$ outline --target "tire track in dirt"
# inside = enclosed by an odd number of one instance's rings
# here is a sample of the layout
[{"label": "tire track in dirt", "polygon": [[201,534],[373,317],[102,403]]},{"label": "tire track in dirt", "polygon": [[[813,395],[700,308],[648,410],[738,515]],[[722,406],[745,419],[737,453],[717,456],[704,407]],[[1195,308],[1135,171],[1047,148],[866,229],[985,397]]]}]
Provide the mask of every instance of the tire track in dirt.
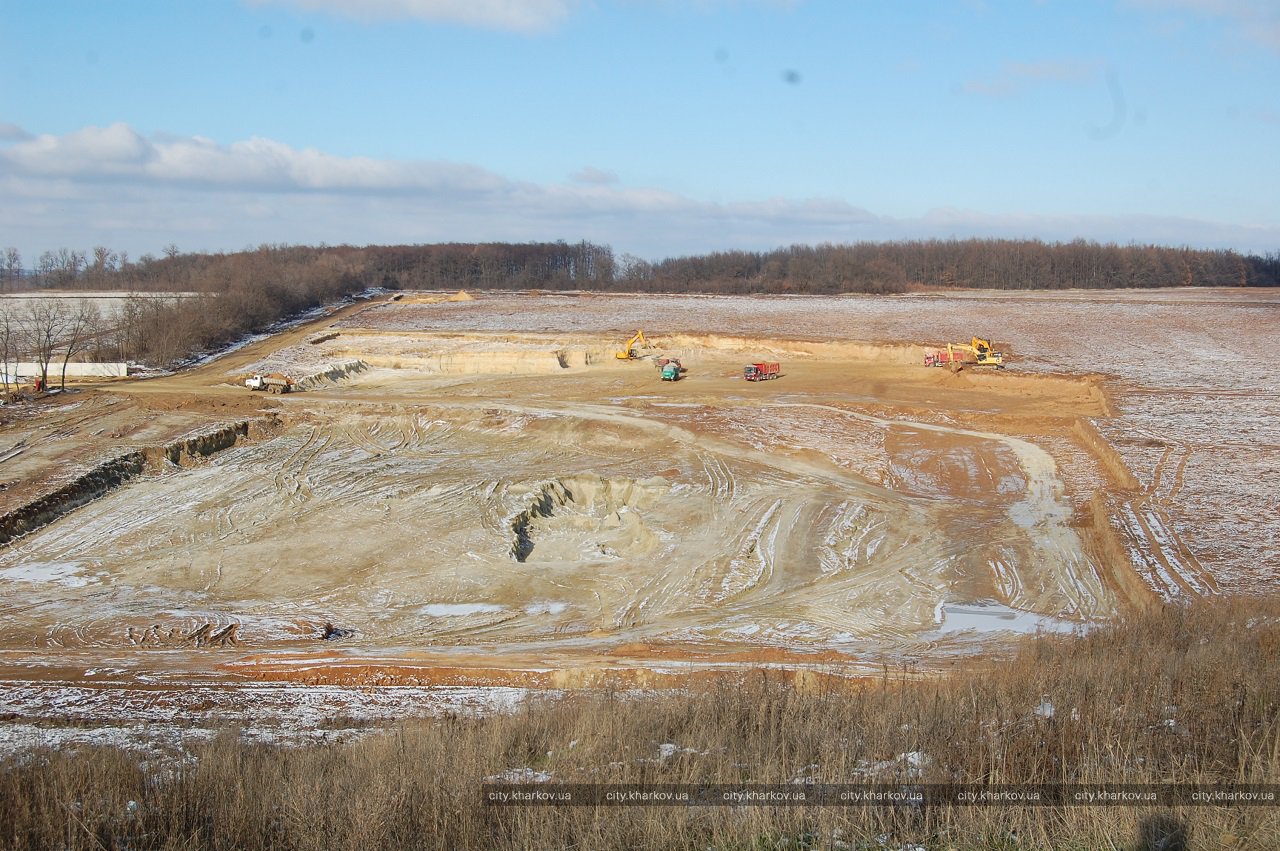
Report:
[{"label": "tire track in dirt", "polygon": [[[310,451],[320,438],[320,430],[315,426],[308,426],[304,438],[298,445],[282,462],[274,477],[274,486],[277,493],[287,503],[296,505],[306,501],[300,494],[302,487],[301,477],[310,458],[313,458],[315,453]],[[292,469],[296,466],[297,470]]]},{"label": "tire track in dirt", "polygon": [[1194,447],[1188,447],[1184,446],[1182,455],[1176,469],[1175,473],[1174,482],[1165,499],[1166,504],[1171,505],[1181,491],[1184,485],[1186,469],[1191,458],[1195,451]]},{"label": "tire track in dirt", "polygon": [[699,454],[700,459],[711,483],[711,492],[718,501],[727,502],[733,500],[734,490],[734,480],[733,473],[725,463],[714,454],[704,452]]},{"label": "tire track in dirt", "polygon": [[[917,523],[905,522],[913,528],[931,528],[932,524],[925,519],[938,509],[934,500],[904,496],[841,470],[812,463],[806,460],[759,452],[755,448],[731,444],[703,435],[697,435],[668,423],[593,405],[557,405],[553,410],[556,415],[627,423],[632,426],[660,433],[688,445],[704,455],[712,452],[727,468],[726,458],[745,461],[779,472],[783,480],[795,487],[812,489],[820,481],[832,482],[838,490],[856,493],[867,505],[896,514],[919,515]],[[740,582],[739,593],[730,601],[704,583],[702,593],[693,597],[713,606],[716,611],[697,616],[669,615],[663,624],[667,632],[682,624],[690,628],[712,627],[737,614],[752,615],[767,619],[776,618],[779,609],[807,611],[803,596],[811,592],[789,589],[768,600],[767,606],[758,603],[760,582]],[[935,565],[949,563],[944,542],[925,535],[918,537],[903,555],[911,558],[892,559],[896,566],[889,568],[890,573],[898,572],[907,584],[936,595],[945,592],[944,585],[924,579],[907,563],[921,558],[932,559]],[[735,528],[719,530],[718,541],[748,541],[739,547],[738,568],[744,568],[743,552],[751,554],[751,541],[755,540],[757,549],[768,548],[772,555],[778,539],[767,528],[753,536],[754,523],[759,524],[760,513],[737,506],[733,508]],[[1103,597],[1100,591],[1091,587],[1090,580],[1100,585],[1095,574],[1088,572],[1078,581],[1060,579],[1057,583],[1062,595],[1074,601],[1065,608],[1087,616],[1103,606],[1092,602]],[[725,494],[720,465],[704,463],[704,471],[714,492]],[[707,581],[733,584],[732,571],[714,570],[704,577]],[[871,571],[876,577],[884,577],[886,569],[879,557]],[[1051,459],[1046,471],[1051,474],[1053,469]],[[521,410],[528,410],[528,406],[516,405]],[[920,607],[904,601],[905,606]],[[641,607],[631,607],[628,614]],[[850,413],[836,408],[842,414]],[[878,578],[872,584],[884,581]]]},{"label": "tire track in dirt", "polygon": [[[1148,580],[1162,597],[1170,599],[1180,596],[1204,596],[1218,593],[1218,585],[1174,526],[1171,514],[1174,502],[1184,483],[1186,470],[1194,449],[1184,444],[1168,444],[1155,465],[1150,486],[1125,506],[1126,527],[1135,541],[1148,569]],[[1165,494],[1161,493],[1170,475],[1172,479]],[[1177,460],[1170,474],[1170,460],[1176,456]]]},{"label": "tire track in dirt", "polygon": [[[924,430],[987,440],[1003,444],[1014,453],[1027,476],[1026,497],[1008,508],[1012,522],[1030,535],[1035,561],[1050,569],[1058,589],[1068,600],[1081,617],[1097,617],[1110,611],[1108,591],[1094,569],[1081,570],[1079,566],[1087,563],[1082,542],[1066,522],[1072,512],[1062,499],[1062,487],[1056,476],[1056,463],[1044,450],[1024,440],[991,432],[984,432],[925,422],[886,419],[817,403],[775,402],[764,407],[800,407],[826,410],[886,428],[905,425]],[[1027,606],[1034,601],[1019,601]]]},{"label": "tire track in dirt", "polygon": [[1149,493],[1154,495],[1159,493],[1160,488],[1165,469],[1169,458],[1174,451],[1174,445],[1166,445],[1154,468]]},{"label": "tire track in dirt", "polygon": [[[1062,608],[1086,618],[1112,612],[1104,585],[1087,560],[1077,556],[1083,549],[1065,522],[1071,511],[1059,502],[1061,494],[1052,459],[1038,447],[1008,436],[924,423],[909,423],[927,429],[998,441],[1011,447],[1028,476],[1027,498],[1015,505],[1021,525],[1030,534],[1036,553],[1047,562],[1055,593],[1066,601]],[[853,493],[870,506],[917,518],[916,523],[903,519],[909,525],[928,528],[933,524],[928,518],[941,509],[936,500],[904,495],[874,484],[835,467],[816,464],[804,459],[766,453],[685,430],[671,424],[603,406],[573,403],[536,406],[506,403],[499,407],[533,413],[621,423],[663,435],[698,452],[715,455],[721,464],[703,464],[710,488],[723,495],[728,487],[721,476],[729,458],[780,471],[788,481],[826,481]],[[914,556],[942,564],[951,546],[926,538],[916,542]],[[743,531],[721,530],[720,540],[743,540]],[[847,417],[856,413],[829,406],[780,403],[831,410]],[[903,423],[861,415],[865,419],[882,426]],[[1039,603],[1039,596],[1010,601],[1032,607]],[[1020,585],[1006,581],[1005,587],[1017,589]],[[749,593],[741,602],[745,605],[752,601]],[[493,401],[482,406],[495,407]]]}]

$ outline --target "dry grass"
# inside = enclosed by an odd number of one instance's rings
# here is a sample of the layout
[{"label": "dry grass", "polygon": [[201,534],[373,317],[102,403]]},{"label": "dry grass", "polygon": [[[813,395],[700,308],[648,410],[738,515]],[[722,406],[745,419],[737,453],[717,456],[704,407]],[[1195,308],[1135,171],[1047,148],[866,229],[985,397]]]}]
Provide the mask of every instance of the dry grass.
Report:
[{"label": "dry grass", "polygon": [[[11,848],[325,848],[688,848],[692,849],[901,848],[910,840],[930,849],[1203,849],[1280,847],[1280,811],[1268,807],[1147,809],[1122,807],[1020,808],[541,807],[497,808],[481,802],[482,778],[521,767],[550,773],[556,781],[615,783],[789,782],[800,776],[819,782],[906,779],[899,767],[880,767],[909,752],[927,753],[932,761],[913,782],[1280,782],[1280,601],[1249,599],[1164,608],[1085,636],[1029,638],[1013,658],[938,680],[887,680],[855,687],[804,692],[772,681],[764,671],[699,692],[634,697],[594,691],[559,700],[534,700],[515,714],[409,723],[346,745],[279,748],[244,744],[232,730],[213,740],[185,767],[145,771],[134,755],[111,749],[27,755],[6,765],[0,780],[0,846]],[[1032,712],[1046,694],[1057,710],[1049,720]],[[658,747],[666,742],[681,749],[663,759]]]}]

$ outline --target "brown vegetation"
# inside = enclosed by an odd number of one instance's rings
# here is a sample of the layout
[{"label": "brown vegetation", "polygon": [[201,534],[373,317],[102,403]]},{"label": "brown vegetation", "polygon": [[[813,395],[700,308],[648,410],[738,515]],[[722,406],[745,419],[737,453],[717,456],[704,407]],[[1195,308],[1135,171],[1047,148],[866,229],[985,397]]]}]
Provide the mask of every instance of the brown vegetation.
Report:
[{"label": "brown vegetation", "polygon": [[230,730],[179,766],[140,765],[135,755],[106,747],[73,754],[38,752],[7,760],[0,784],[0,845],[9,848],[696,848],[700,849],[897,848],[910,840],[930,849],[1273,848],[1280,839],[1280,812],[1274,807],[1191,807],[1161,811],[1128,807],[1017,808],[1013,807],[491,807],[482,802],[481,782],[516,769],[513,779],[544,771],[556,783],[845,783],[871,779],[889,783],[1276,782],[1280,779],[1280,601],[1252,599],[1166,607],[1080,637],[1030,637],[1012,657],[928,680],[894,673],[850,687],[782,687],[764,669],[700,692],[639,696],[597,691],[531,702],[517,713],[411,723],[349,744],[285,748],[245,744]]},{"label": "brown vegetation", "polygon": [[284,317],[368,287],[399,289],[516,289],[726,293],[898,293],[912,287],[1030,289],[1280,285],[1280,254],[1253,256],[1230,251],[1074,242],[1049,244],[1034,240],[987,240],[972,239],[790,246],[767,252],[724,251],[652,262],[628,255],[616,258],[611,248],[586,242],[449,244],[404,246],[320,247],[265,246],[231,254],[183,254],[170,244],[160,259],[146,254],[135,262],[100,245],[89,255],[64,249],[42,255],[35,273],[25,274],[15,248],[0,258],[0,289],[89,288],[145,293],[183,291],[203,294],[200,298],[132,300],[115,343],[114,357],[164,364],[259,330]]}]

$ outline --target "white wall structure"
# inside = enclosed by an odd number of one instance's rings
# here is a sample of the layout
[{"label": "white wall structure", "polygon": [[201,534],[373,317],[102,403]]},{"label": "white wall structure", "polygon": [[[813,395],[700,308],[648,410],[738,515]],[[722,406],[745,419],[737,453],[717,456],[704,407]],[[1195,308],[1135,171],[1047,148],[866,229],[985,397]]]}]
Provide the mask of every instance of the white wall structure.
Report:
[{"label": "white wall structure", "polygon": [[26,304],[34,300],[55,300],[73,302],[85,299],[98,308],[100,314],[109,321],[117,319],[122,312],[127,301],[132,298],[139,299],[170,301],[201,296],[199,292],[147,292],[133,293],[121,291],[84,291],[33,290],[13,293],[0,293],[0,304],[6,304],[17,310],[23,310]]},{"label": "white wall structure", "polygon": [[[66,365],[66,376],[71,377],[124,377],[128,375],[127,364],[122,362],[97,363],[71,362]],[[0,374],[0,380],[3,380],[3,373],[8,373],[9,382],[16,380],[25,381],[40,375],[39,364],[28,362],[6,364]],[[48,366],[48,375],[51,381],[56,378],[60,378],[62,374],[62,362],[56,359]]]}]

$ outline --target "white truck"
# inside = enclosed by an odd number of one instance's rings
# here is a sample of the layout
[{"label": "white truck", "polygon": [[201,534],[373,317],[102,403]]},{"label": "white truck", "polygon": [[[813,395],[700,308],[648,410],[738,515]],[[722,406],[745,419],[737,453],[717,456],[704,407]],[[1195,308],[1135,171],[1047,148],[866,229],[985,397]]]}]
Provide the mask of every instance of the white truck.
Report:
[{"label": "white truck", "polygon": [[294,389],[295,383],[291,378],[279,373],[266,374],[268,375],[255,374],[245,380],[245,386],[252,391],[260,390],[275,394],[289,393]]}]

